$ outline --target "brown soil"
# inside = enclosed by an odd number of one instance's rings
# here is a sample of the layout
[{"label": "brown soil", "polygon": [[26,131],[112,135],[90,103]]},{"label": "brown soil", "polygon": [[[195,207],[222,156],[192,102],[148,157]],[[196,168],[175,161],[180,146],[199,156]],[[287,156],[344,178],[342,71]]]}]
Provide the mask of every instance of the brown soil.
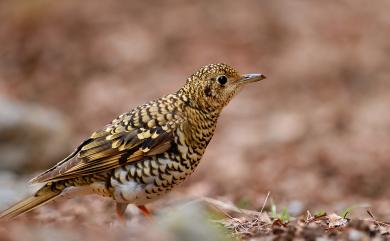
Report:
[{"label": "brown soil", "polygon": [[[19,101],[37,104],[63,113],[67,122],[73,126],[69,145],[74,146],[93,131],[101,127],[117,115],[149,100],[174,91],[182,85],[186,77],[200,66],[214,62],[226,62],[245,72],[262,71],[268,79],[241,92],[222,114],[216,134],[207,151],[198,170],[187,182],[165,198],[152,205],[155,210],[172,206],[176,201],[191,197],[211,197],[226,203],[233,203],[241,208],[260,211],[269,191],[270,195],[264,210],[272,218],[266,222],[250,215],[240,215],[222,219],[224,225],[236,236],[257,240],[305,238],[313,241],[316,237],[335,239],[364,240],[377,237],[388,238],[388,226],[385,222],[390,220],[390,94],[389,1],[335,0],[319,2],[307,0],[292,2],[287,0],[277,1],[163,1],[159,3],[143,1],[56,1],[41,0],[37,1],[0,1],[0,95]],[[14,234],[26,233],[38,240],[41,236],[57,234],[70,239],[85,235],[86,240],[131,237],[134,228],[150,225],[136,213],[129,216],[129,231],[114,227],[116,234],[104,232],[100,228],[113,222],[112,203],[94,198],[82,198],[50,205],[15,222],[4,224],[0,229],[0,240],[21,240],[25,238]],[[330,228],[329,214],[311,223],[307,212],[342,213],[350,207],[349,219],[339,227]],[[285,224],[272,217],[272,207],[276,207],[279,215],[285,207],[288,216],[297,218]],[[46,160],[48,166],[57,160]],[[64,146],[64,153],[72,150]],[[368,209],[375,217],[367,215]],[[25,175],[32,176],[27,169]]]}]

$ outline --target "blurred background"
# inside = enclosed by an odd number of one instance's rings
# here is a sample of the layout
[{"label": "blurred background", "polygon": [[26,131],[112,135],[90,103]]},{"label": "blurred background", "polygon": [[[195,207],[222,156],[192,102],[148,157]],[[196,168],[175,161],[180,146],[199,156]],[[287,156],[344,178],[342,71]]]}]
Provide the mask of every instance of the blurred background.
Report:
[{"label": "blurred background", "polygon": [[28,187],[25,180],[59,161],[76,147],[79,142],[120,114],[148,101],[177,90],[189,75],[205,64],[223,62],[234,66],[243,72],[262,72],[269,78],[242,91],[222,113],[216,133],[198,169],[185,184],[176,189],[165,201],[176,198],[205,196],[228,200],[253,209],[260,209],[269,190],[274,201],[283,206],[290,206],[299,213],[309,209],[337,210],[345,206],[367,203],[382,216],[389,215],[390,179],[390,79],[389,2],[385,0],[367,1],[362,0],[296,1],[281,0],[277,1],[254,0],[242,1],[119,1],[80,1],[19,0],[0,2],[0,183],[0,207],[3,208],[25,194]]}]

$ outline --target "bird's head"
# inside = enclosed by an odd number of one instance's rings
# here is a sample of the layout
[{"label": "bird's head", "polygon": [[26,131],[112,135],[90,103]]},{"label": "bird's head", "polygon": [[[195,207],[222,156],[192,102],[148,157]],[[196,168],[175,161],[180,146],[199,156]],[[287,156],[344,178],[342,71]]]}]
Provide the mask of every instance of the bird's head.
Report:
[{"label": "bird's head", "polygon": [[188,102],[193,106],[200,109],[213,111],[216,110],[220,110],[230,102],[230,101],[235,95],[244,85],[265,79],[264,74],[245,74],[243,75],[233,68],[225,64],[220,63],[218,64],[211,64],[204,66],[188,78],[186,83],[181,90],[184,92],[189,99]]}]

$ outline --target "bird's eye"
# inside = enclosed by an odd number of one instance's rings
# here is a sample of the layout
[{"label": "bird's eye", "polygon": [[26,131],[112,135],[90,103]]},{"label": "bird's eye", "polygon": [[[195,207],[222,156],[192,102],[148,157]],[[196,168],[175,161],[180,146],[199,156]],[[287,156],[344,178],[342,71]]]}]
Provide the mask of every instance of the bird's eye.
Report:
[{"label": "bird's eye", "polygon": [[223,85],[227,83],[228,80],[226,76],[222,75],[217,77],[217,82],[218,80],[219,84]]}]

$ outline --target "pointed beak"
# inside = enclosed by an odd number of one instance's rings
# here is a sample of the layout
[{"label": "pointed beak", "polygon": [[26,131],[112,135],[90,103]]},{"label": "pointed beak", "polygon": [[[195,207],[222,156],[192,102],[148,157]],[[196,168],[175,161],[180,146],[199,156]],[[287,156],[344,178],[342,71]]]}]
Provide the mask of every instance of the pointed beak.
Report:
[{"label": "pointed beak", "polygon": [[247,74],[243,75],[241,79],[239,79],[239,83],[245,84],[247,83],[251,83],[259,81],[265,79],[266,77],[265,75],[258,73],[254,73],[256,74]]}]

